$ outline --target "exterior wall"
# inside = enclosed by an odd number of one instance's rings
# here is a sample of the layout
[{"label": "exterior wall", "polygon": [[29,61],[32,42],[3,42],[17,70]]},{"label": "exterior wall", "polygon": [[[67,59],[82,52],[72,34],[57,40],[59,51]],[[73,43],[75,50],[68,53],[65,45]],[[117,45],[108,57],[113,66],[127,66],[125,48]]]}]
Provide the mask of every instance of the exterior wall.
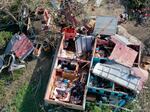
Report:
[{"label": "exterior wall", "polygon": [[[56,50],[57,50],[54,56],[54,57],[53,61],[50,75],[47,87],[44,99],[46,103],[48,103],[50,94],[50,92],[52,89],[52,87],[54,83],[54,79],[56,71],[54,68],[57,66],[57,60],[58,62],[57,56],[58,52],[57,52],[59,49],[59,45]],[[53,77],[53,78],[52,79],[52,77]],[[51,80],[52,80],[52,81],[51,82]]]},{"label": "exterior wall", "polygon": [[65,36],[63,36],[58,50],[58,55],[56,56],[61,57],[61,52],[63,49],[63,44]]},{"label": "exterior wall", "polygon": [[129,98],[128,94],[121,92],[113,91],[101,88],[89,87],[88,88],[88,92],[91,92],[96,93],[102,95],[104,95],[106,91],[107,92],[111,94],[109,95],[121,97],[124,96],[125,98]]},{"label": "exterior wall", "polygon": [[80,110],[84,110],[84,108],[82,106],[78,105],[76,105],[72,104],[59,101],[57,101],[49,99],[50,100],[46,99],[45,98],[46,103],[58,105],[62,105],[61,106],[73,109]]},{"label": "exterior wall", "polygon": [[45,98],[45,101],[48,101],[50,98],[51,93],[55,79],[56,70],[54,69],[53,71],[50,79],[48,85],[45,96],[44,100]]}]

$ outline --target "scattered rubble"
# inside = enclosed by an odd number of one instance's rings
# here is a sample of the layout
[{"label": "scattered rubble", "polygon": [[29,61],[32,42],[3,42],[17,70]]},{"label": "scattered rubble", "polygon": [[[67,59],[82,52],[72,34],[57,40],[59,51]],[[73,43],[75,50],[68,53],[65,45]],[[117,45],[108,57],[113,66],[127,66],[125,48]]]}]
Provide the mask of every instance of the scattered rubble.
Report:
[{"label": "scattered rubble", "polygon": [[[35,16],[41,21],[41,26],[40,33],[47,37],[41,42],[37,42],[37,40],[31,40],[24,34],[15,34],[12,38],[8,44],[4,54],[0,59],[0,73],[4,68],[11,72],[11,71],[25,67],[24,60],[31,54],[39,58],[42,49],[43,50],[50,53],[52,47],[56,48],[55,60],[53,60],[53,64],[50,78],[48,84],[44,99],[46,103],[51,104],[60,105],[68,108],[80,110],[85,110],[86,103],[91,102],[96,102],[96,105],[108,105],[112,110],[116,112],[122,110],[130,111],[130,109],[123,107],[134,100],[144,87],[144,85],[148,79],[148,70],[150,70],[150,61],[148,56],[141,59],[141,55],[144,45],[135,37],[129,34],[126,29],[119,25],[116,17],[110,16],[97,16],[92,18],[88,18],[88,20],[80,20],[77,16],[83,14],[82,5],[85,5],[89,0],[83,0],[85,1],[78,0],[78,2],[65,0],[60,2],[52,0],[51,2],[55,11],[57,12],[56,15],[53,15],[52,10],[44,7],[37,7],[35,11]],[[27,12],[27,15],[23,15],[22,14],[23,18],[28,18],[27,31],[31,28],[31,20],[28,16],[29,12]],[[95,5],[98,8],[103,0],[96,0]],[[56,43],[57,39],[61,39],[60,45],[58,49],[56,47]],[[147,48],[147,56],[149,53],[149,48]],[[149,45],[148,41],[145,45]],[[58,38],[56,35],[59,33]]]},{"label": "scattered rubble", "polygon": [[[93,102],[105,104],[109,105],[113,111],[119,111],[124,106],[128,103],[132,101],[140,93],[143,88],[144,83],[148,80],[148,72],[141,68],[140,64],[141,56],[141,50],[142,43],[138,39],[132,40],[133,36],[129,35],[125,29],[121,27],[119,31],[124,36],[117,34],[117,19],[113,17],[98,16],[96,19],[95,24],[92,30],[90,29],[93,32],[89,32],[89,29],[85,26],[80,31],[76,31],[76,27],[74,25],[63,29],[62,32],[62,40],[58,49],[58,53],[55,55],[56,59],[54,63],[53,69],[51,73],[51,77],[48,84],[46,93],[44,99],[46,103],[53,104],[62,105],[68,108],[76,109],[81,110],[85,110],[86,102]],[[102,22],[100,20],[101,17],[103,20],[110,19],[110,21]]]}]

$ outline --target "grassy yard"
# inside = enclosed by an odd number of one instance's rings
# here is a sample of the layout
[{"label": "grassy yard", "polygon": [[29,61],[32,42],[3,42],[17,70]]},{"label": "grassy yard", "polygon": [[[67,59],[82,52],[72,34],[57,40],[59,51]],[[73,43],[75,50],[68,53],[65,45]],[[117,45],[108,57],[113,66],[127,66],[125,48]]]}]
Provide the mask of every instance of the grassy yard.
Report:
[{"label": "grassy yard", "polygon": [[0,101],[0,106],[1,108],[4,104],[5,106],[5,102],[6,104],[9,100],[9,97],[8,96],[12,94],[9,92],[15,88],[11,88],[12,83],[16,81],[16,80],[20,80],[18,79],[23,75],[24,69],[22,69],[14,71],[13,76],[13,77],[8,74],[1,73],[0,76],[0,99],[1,103]]},{"label": "grassy yard", "polygon": [[[8,105],[6,109],[7,111],[8,112],[44,112],[46,111],[42,110],[43,97],[41,96],[43,92],[41,91],[39,91],[36,95],[35,93],[35,89],[34,91],[35,87],[34,86],[29,84],[30,83],[25,83],[18,91],[16,94],[16,95],[12,100],[12,102]],[[40,90],[42,89],[41,87]]]},{"label": "grassy yard", "polygon": [[[44,107],[44,97],[47,85],[49,78],[50,73],[51,63],[53,59],[51,56],[47,58],[43,58],[39,60],[35,66],[35,68],[32,75],[31,80],[20,86],[21,87],[17,90],[16,94],[11,101],[6,107],[5,112],[82,112],[80,111],[67,109],[63,107],[61,107],[57,105],[50,105],[46,107]],[[94,105],[87,105],[89,106],[85,108],[91,110],[90,112],[112,112],[110,108],[105,106],[100,107],[93,104]],[[126,107],[131,107],[130,110],[133,106],[134,105],[130,105]],[[124,112],[126,111],[121,111]],[[19,73],[18,71],[17,73]],[[48,62],[50,63],[47,63]]]},{"label": "grassy yard", "polygon": [[[48,58],[44,59],[43,58],[42,61],[37,61],[37,64],[31,66],[35,66],[35,70],[34,68],[32,75],[31,73],[31,79],[24,84],[20,86],[20,87],[16,93],[16,94],[12,100],[6,107],[6,112],[45,112],[44,106],[44,97],[46,88],[50,73],[49,71],[50,69],[50,63],[46,63],[46,62],[50,62],[52,61]],[[43,60],[45,61],[43,62],[42,62]],[[42,69],[41,67],[42,65]]]},{"label": "grassy yard", "polygon": [[6,106],[5,111],[6,112],[80,112],[68,109],[70,110],[61,107],[57,105],[50,105],[46,107],[44,107],[44,97],[46,89],[48,82],[51,69],[51,64],[53,59],[52,54],[51,56],[45,57],[45,56],[38,60],[33,71],[31,79],[27,82],[21,86],[20,87],[17,91],[16,94],[8,105]]},{"label": "grassy yard", "polygon": [[11,38],[12,37],[12,33],[11,32],[1,31],[0,34],[0,48],[3,48],[6,44]]},{"label": "grassy yard", "polygon": [[16,94],[16,95],[12,100],[8,106],[7,104],[6,111],[7,112],[43,112],[38,109],[40,109],[38,105],[37,104],[37,99],[35,95],[34,97],[33,87],[28,84],[30,83],[25,83],[18,91]]}]

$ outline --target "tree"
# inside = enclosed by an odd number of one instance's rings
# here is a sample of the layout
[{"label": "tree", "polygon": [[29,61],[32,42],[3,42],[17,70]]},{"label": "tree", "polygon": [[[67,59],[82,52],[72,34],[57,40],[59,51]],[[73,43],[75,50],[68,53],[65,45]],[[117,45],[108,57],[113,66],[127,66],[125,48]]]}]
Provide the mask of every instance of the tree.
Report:
[{"label": "tree", "polygon": [[137,9],[141,8],[144,8],[146,5],[147,0],[128,0],[128,7],[131,9],[139,8]]},{"label": "tree", "polygon": [[[42,5],[46,3],[46,0],[45,1],[43,0],[12,0],[11,2],[7,2],[7,0],[2,0],[2,2],[0,2],[0,11],[1,15],[3,12],[3,16],[1,16],[1,18],[5,17],[6,18],[7,16],[7,20],[11,21],[12,20],[19,26],[21,33],[22,31],[24,26],[28,25],[27,24],[28,17],[30,17],[30,13],[28,12],[32,12],[35,11],[36,7],[40,4],[43,3]],[[24,15],[25,14],[27,15]]]}]

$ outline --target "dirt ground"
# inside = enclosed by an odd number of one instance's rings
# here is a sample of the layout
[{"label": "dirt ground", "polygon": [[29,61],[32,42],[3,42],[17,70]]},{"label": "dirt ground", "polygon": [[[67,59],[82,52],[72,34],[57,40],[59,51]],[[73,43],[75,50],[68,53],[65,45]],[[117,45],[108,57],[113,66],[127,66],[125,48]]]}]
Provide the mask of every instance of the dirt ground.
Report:
[{"label": "dirt ground", "polygon": [[[93,6],[94,5],[90,5],[90,4],[86,6],[85,7],[86,13],[87,11],[87,16],[115,16],[117,17],[125,11],[124,6],[121,5],[117,2],[113,3],[115,4],[109,3],[108,4],[107,0],[103,0],[99,8],[95,8],[97,7],[93,8],[96,10],[93,11],[91,10]],[[134,36],[141,40],[143,42],[150,37],[150,28],[148,27],[140,26],[140,25],[137,27],[135,27],[135,23],[137,22],[134,21],[129,21],[125,24],[120,24],[125,28],[126,28],[129,33]]]},{"label": "dirt ground", "polygon": [[31,78],[33,71],[35,67],[34,64],[35,66],[36,62],[35,60],[33,61],[28,63],[25,69],[23,74],[16,80],[9,82],[11,83],[6,86],[5,87],[4,93],[5,91],[2,101],[0,101],[0,112],[2,108],[2,111],[4,107],[5,109],[6,104],[9,104],[14,96],[15,96],[18,89],[27,82],[29,82]]}]

